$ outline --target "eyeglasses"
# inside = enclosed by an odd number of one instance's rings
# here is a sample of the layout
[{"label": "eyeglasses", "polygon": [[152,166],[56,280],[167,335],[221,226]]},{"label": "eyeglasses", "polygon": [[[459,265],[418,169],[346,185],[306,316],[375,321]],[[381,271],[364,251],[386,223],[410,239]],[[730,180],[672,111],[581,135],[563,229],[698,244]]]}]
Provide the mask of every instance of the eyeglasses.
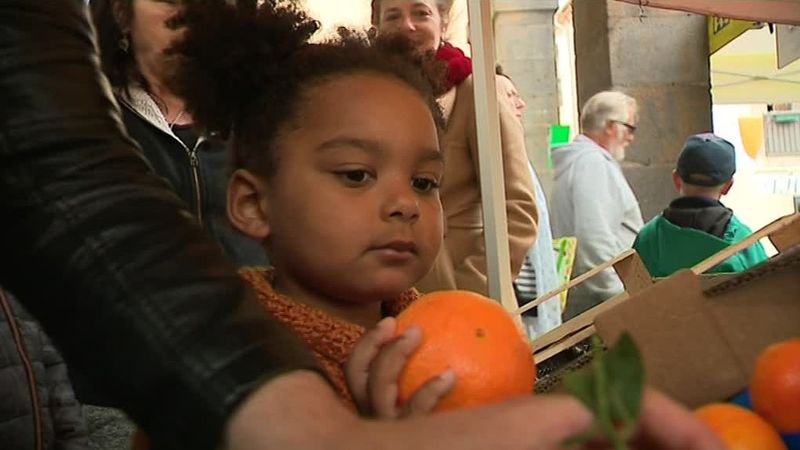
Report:
[{"label": "eyeglasses", "polygon": [[627,128],[628,131],[632,134],[634,134],[636,130],[636,126],[626,122],[612,119],[611,122],[615,123],[620,124]]}]

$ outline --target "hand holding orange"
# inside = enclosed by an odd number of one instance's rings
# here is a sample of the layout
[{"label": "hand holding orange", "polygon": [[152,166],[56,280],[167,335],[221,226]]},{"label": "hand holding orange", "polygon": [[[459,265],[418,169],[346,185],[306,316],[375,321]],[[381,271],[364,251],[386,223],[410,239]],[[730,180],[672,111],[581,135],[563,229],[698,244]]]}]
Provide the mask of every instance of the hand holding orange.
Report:
[{"label": "hand holding orange", "polygon": [[422,296],[397,317],[397,335],[402,334],[409,326],[417,326],[422,330],[423,340],[419,347],[411,356],[399,379],[399,400],[402,405],[427,381],[450,369],[456,373],[456,384],[452,391],[439,401],[435,411],[463,408],[498,402],[533,393],[536,377],[536,370],[531,347],[525,335],[517,326],[509,313],[496,302],[478,294],[465,291],[441,291]]}]

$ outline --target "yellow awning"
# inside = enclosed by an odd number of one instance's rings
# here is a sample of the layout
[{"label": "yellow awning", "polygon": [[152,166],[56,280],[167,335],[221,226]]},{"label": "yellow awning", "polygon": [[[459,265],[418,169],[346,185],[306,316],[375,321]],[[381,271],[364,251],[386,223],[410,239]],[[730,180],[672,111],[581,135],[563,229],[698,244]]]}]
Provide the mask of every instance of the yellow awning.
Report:
[{"label": "yellow awning", "polygon": [[776,69],[776,56],[772,54],[752,54],[748,55],[716,55],[711,57],[711,78],[713,102],[719,104],[772,103],[800,103],[800,60],[795,62],[780,70]]},{"label": "yellow awning", "polygon": [[710,57],[711,80],[713,103],[719,104],[776,103],[800,102],[800,60],[794,62],[781,69],[777,69],[777,58],[775,49],[774,36],[765,28],[749,31]]}]

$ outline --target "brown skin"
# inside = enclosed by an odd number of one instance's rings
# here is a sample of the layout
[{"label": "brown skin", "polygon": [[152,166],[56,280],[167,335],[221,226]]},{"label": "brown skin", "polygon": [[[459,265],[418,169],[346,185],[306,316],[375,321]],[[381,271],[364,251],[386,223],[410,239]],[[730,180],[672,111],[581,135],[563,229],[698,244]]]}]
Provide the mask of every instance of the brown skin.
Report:
[{"label": "brown skin", "polygon": [[[274,379],[252,394],[232,417],[227,430],[227,450],[303,449],[394,450],[408,449],[421,450],[482,450],[488,448],[511,450],[562,450],[564,440],[588,430],[592,421],[590,413],[573,398],[559,395],[540,395],[492,406],[430,415],[395,421],[380,421],[360,419],[346,409],[321,377],[311,372],[294,372]],[[722,443],[692,413],[661,394],[649,389],[645,394],[639,426],[632,450],[724,450]],[[590,446],[577,446],[574,450],[607,449],[611,446],[594,444]]]},{"label": "brown skin", "polygon": [[309,89],[298,112],[298,126],[287,124],[273,144],[277,165],[274,173],[265,178],[245,169],[236,170],[229,184],[228,208],[231,224],[247,235],[263,241],[274,268],[274,287],[280,294],[371,330],[352,351],[346,377],[360,409],[366,414],[388,418],[430,411],[455,382],[454,376],[422,388],[405,411],[397,411],[397,380],[411,352],[420,344],[418,332],[392,342],[381,319],[381,301],[399,297],[429,271],[443,240],[443,220],[438,188],[444,169],[435,123],[426,102],[408,86],[390,77],[368,73],[337,76]]},{"label": "brown skin", "polygon": [[247,235],[265,242],[275,272],[274,287],[280,292],[298,301],[367,328],[373,327],[380,319],[380,302],[400,296],[429,271],[441,245],[443,233],[442,210],[438,188],[444,169],[434,121],[427,105],[410,87],[389,77],[366,73],[336,77],[310,89],[298,114],[299,126],[287,125],[274,144],[277,163],[276,173],[265,179],[243,169],[234,173],[229,185],[229,217],[234,226]]}]

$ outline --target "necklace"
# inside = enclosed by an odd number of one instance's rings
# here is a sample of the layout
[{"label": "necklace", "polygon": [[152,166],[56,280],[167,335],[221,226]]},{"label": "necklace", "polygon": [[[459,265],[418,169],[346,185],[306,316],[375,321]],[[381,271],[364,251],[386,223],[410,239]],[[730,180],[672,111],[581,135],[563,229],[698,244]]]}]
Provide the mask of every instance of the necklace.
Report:
[{"label": "necklace", "polygon": [[174,126],[181,118],[184,114],[185,110],[181,110],[177,116],[168,124],[170,130],[172,130]]}]

